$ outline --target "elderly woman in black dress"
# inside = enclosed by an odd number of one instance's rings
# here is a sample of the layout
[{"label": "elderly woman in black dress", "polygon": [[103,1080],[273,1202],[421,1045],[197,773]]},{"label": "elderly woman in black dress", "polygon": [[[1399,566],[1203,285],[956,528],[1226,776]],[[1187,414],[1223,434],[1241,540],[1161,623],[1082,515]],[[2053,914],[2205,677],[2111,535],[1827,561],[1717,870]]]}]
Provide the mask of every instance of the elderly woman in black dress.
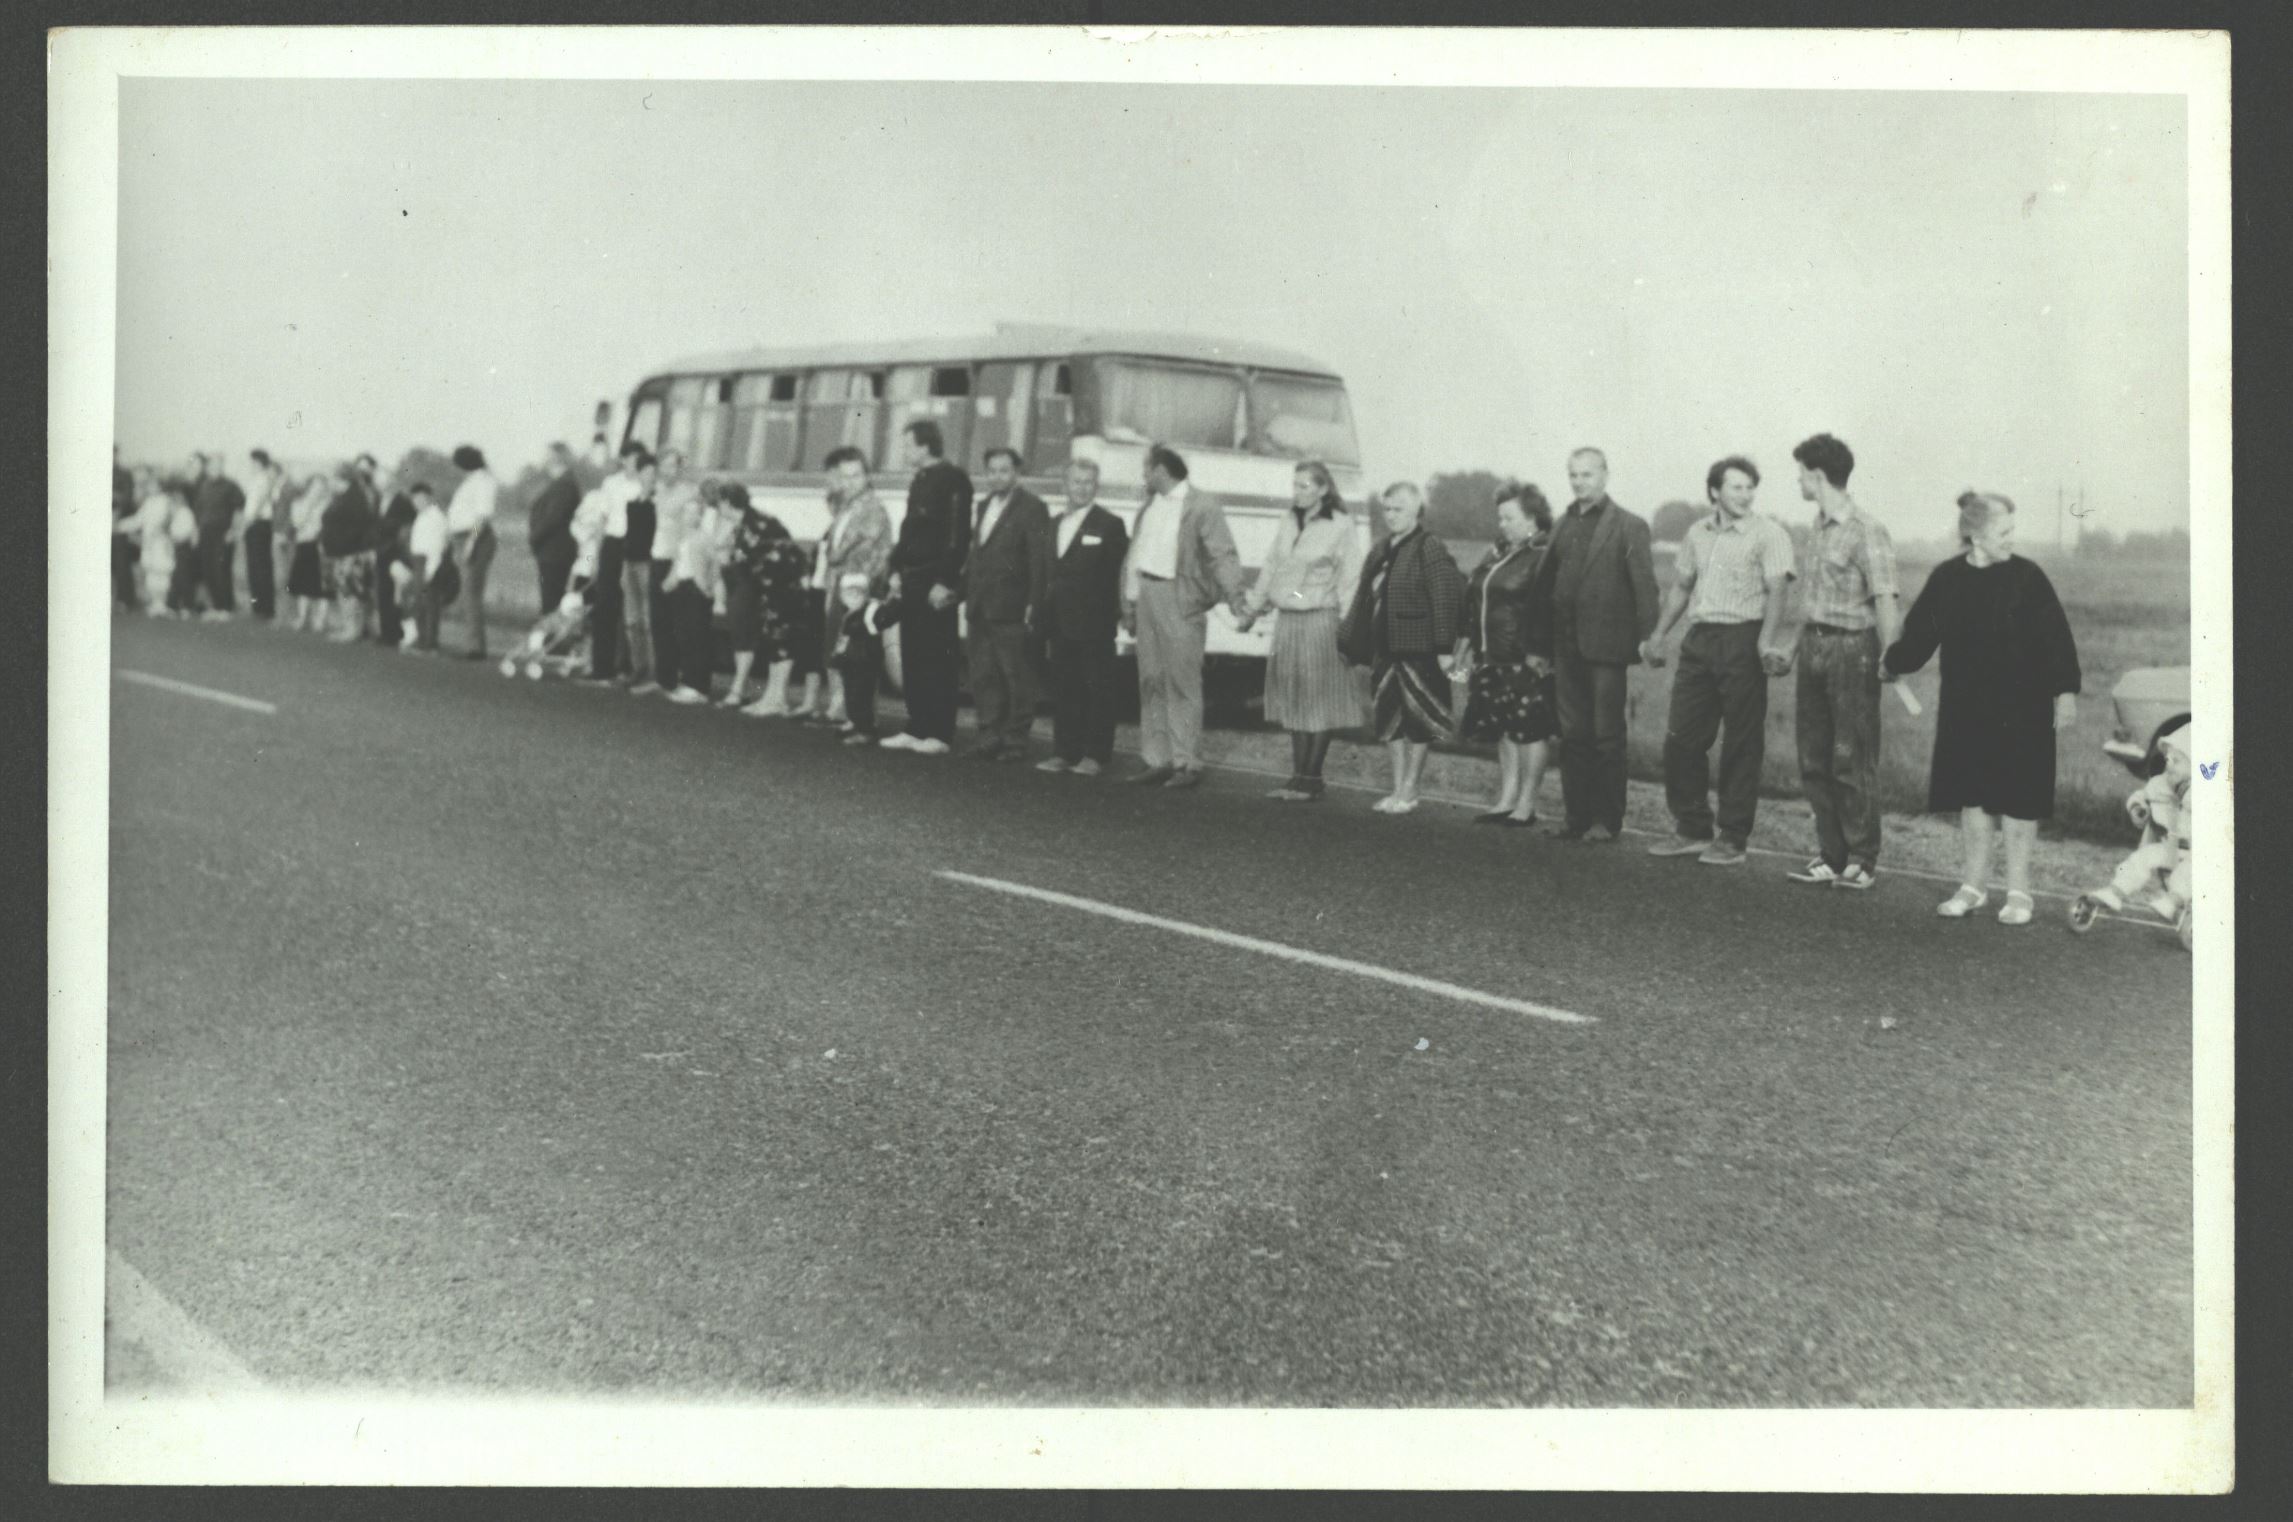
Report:
[{"label": "elderly woman in black dress", "polygon": [[1501,490],[1497,505],[1499,539],[1469,579],[1456,661],[1471,668],[1463,729],[1465,739],[1497,743],[1501,764],[1500,791],[1490,810],[1476,817],[1478,823],[1527,828],[1535,823],[1534,803],[1549,760],[1549,743],[1557,733],[1556,698],[1548,664],[1529,653],[1526,643],[1535,575],[1550,538],[1553,512],[1536,486],[1516,483]]},{"label": "elderly woman in black dress", "polygon": [[2014,504],[2005,496],[1969,492],[1958,498],[1960,537],[1965,553],[1936,567],[1906,616],[1900,638],[1884,654],[1886,669],[1898,675],[1917,671],[1941,649],[1941,694],[1929,795],[1930,809],[1961,812],[1965,856],[1962,885],[1937,908],[1943,917],[1964,918],[1987,903],[1993,833],[2004,834],[2007,894],[1997,917],[2003,925],[2029,924],[2032,914],[2029,869],[2038,821],[2051,816],[2055,784],[2055,734],[2074,724],[2081,671],[2067,618],[2047,577],[2036,564],[2013,554]]},{"label": "elderly woman in black dress", "polygon": [[779,661],[806,609],[804,582],[812,561],[778,518],[751,500],[746,488],[735,481],[719,485],[719,512],[729,520],[729,542],[724,569],[726,603],[734,654],[734,682],[719,706],[756,709],[769,714],[785,713],[785,676],[752,705],[748,692],[751,673],[760,652],[765,656],[769,672]]},{"label": "elderly woman in black dress", "polygon": [[1446,546],[1423,528],[1424,496],[1415,484],[1403,482],[1388,488],[1381,498],[1388,534],[1370,549],[1341,639],[1341,650],[1353,664],[1370,664],[1374,727],[1392,755],[1393,792],[1373,806],[1380,812],[1403,815],[1417,809],[1419,782],[1431,742],[1450,737],[1451,686],[1443,662],[1455,644],[1462,621],[1465,582]]}]

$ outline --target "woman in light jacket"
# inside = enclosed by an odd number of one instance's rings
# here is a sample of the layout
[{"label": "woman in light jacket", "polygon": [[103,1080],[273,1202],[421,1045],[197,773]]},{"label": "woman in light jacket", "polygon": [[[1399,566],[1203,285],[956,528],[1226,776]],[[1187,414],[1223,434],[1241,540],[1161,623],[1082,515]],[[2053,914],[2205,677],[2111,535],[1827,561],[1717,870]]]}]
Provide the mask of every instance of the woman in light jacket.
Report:
[{"label": "woman in light jacket", "polygon": [[1374,806],[1379,813],[1406,814],[1417,809],[1419,782],[1431,742],[1450,737],[1451,682],[1443,667],[1462,626],[1465,582],[1445,544],[1423,529],[1424,495],[1415,484],[1402,481],[1381,495],[1389,532],[1369,553],[1340,644],[1350,659],[1372,666],[1373,725],[1392,755],[1394,791]]},{"label": "woman in light jacket", "polygon": [[1470,576],[1466,601],[1466,624],[1456,653],[1460,663],[1470,662],[1469,696],[1462,726],[1465,739],[1497,742],[1501,765],[1500,791],[1491,808],[1475,822],[1522,828],[1535,824],[1534,805],[1557,728],[1555,682],[1545,662],[1527,651],[1535,577],[1549,541],[1553,513],[1535,485],[1521,484],[1505,488],[1497,503],[1499,541]]},{"label": "woman in light jacket", "polygon": [[1322,768],[1333,732],[1362,724],[1365,706],[1357,681],[1338,648],[1339,625],[1368,555],[1368,530],[1352,518],[1321,461],[1303,461],[1295,468],[1291,512],[1277,528],[1261,572],[1246,596],[1241,626],[1246,629],[1267,611],[1275,616],[1265,677],[1265,717],[1290,732],[1293,774],[1268,796],[1283,801],[1311,801],[1323,795]]}]

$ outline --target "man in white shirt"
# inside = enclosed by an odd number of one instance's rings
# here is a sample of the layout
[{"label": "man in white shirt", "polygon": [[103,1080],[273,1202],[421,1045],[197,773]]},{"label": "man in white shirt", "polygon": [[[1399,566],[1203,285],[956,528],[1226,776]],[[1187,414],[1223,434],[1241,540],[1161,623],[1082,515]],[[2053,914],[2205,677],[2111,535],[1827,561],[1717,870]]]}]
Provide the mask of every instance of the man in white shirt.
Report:
[{"label": "man in white shirt", "polygon": [[284,470],[262,449],[253,450],[251,457],[258,468],[240,534],[251,613],[258,621],[269,622],[275,617],[276,569],[273,522],[285,481]]},{"label": "man in white shirt", "polygon": [[661,452],[655,489],[656,525],[652,541],[649,580],[650,608],[655,664],[655,679],[662,690],[674,699],[682,687],[708,688],[706,648],[692,654],[691,659],[700,663],[697,674],[684,671],[687,658],[670,594],[670,576],[684,541],[694,528],[696,516],[706,511],[700,501],[698,484],[687,475],[687,456],[681,448],[671,448]]},{"label": "man in white shirt", "polygon": [[591,684],[611,682],[621,673],[628,645],[625,628],[624,549],[629,504],[641,495],[640,462],[648,456],[645,447],[632,439],[621,448],[615,471],[599,486],[598,547],[591,575]]},{"label": "man in white shirt", "polygon": [[434,654],[437,649],[445,585],[441,580],[452,537],[447,511],[439,506],[429,486],[418,482],[410,491],[418,512],[409,532],[408,564],[413,574],[414,624],[411,643],[401,646],[410,653]]},{"label": "man in white shirt", "polygon": [[484,603],[487,578],[497,541],[492,521],[498,501],[499,485],[476,446],[464,445],[454,450],[453,463],[466,474],[455,490],[448,512],[448,525],[459,570],[470,633],[470,646],[464,658],[478,660],[487,659]]},{"label": "man in white shirt", "polygon": [[1223,601],[1239,618],[1244,600],[1244,574],[1221,504],[1188,486],[1188,465],[1173,449],[1157,443],[1148,450],[1143,468],[1148,496],[1134,524],[1122,578],[1125,627],[1137,638],[1143,769],[1128,780],[1180,790],[1199,786],[1203,773],[1197,755],[1203,715],[1202,670],[1209,608]]}]

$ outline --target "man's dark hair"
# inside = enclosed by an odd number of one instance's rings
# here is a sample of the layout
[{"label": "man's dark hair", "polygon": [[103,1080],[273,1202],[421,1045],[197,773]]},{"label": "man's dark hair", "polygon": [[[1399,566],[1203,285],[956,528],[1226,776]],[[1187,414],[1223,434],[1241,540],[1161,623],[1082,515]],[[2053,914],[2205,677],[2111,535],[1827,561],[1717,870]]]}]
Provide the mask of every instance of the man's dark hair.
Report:
[{"label": "man's dark hair", "polygon": [[271,457],[265,449],[259,447],[250,451],[250,459],[259,467],[267,469],[272,463]]},{"label": "man's dark hair", "polygon": [[1188,477],[1188,468],[1182,456],[1168,446],[1158,443],[1150,446],[1145,457],[1149,467],[1159,466],[1175,481],[1185,481]]},{"label": "man's dark hair", "polygon": [[633,468],[640,470],[657,466],[657,457],[650,451],[640,445],[630,457]]},{"label": "man's dark hair", "polygon": [[857,462],[865,472],[871,468],[865,452],[857,446],[847,444],[835,447],[825,456],[823,470],[831,473],[847,462]]},{"label": "man's dark hair", "polygon": [[[457,468],[466,472],[483,468],[486,462],[481,451],[474,446],[465,444],[456,448],[452,455],[452,462]],[[367,458],[362,456],[362,461]]]},{"label": "man's dark hair", "polygon": [[646,448],[637,438],[631,437],[625,441],[617,452],[619,458],[630,458],[646,454]]},{"label": "man's dark hair", "polygon": [[410,489],[410,496],[416,498],[426,498],[435,500],[435,494],[431,486],[426,482],[417,481]]},{"label": "man's dark hair", "polygon": [[1742,455],[1730,455],[1715,462],[1707,472],[1707,498],[1714,497],[1721,487],[1728,472],[1733,470],[1743,472],[1755,487],[1760,483],[1760,474],[1755,464],[1748,458]]},{"label": "man's dark hair", "polygon": [[985,451],[982,458],[984,464],[991,465],[999,456],[1007,458],[1011,461],[1013,471],[1017,473],[1023,470],[1023,459],[1017,451],[1007,446],[996,446]]},{"label": "man's dark hair", "polygon": [[903,432],[917,442],[936,460],[944,457],[945,445],[943,434],[937,422],[927,419],[918,419],[907,424]]},{"label": "man's dark hair", "polygon": [[1853,453],[1846,444],[1828,433],[1820,433],[1807,439],[1793,449],[1793,457],[1801,466],[1819,471],[1835,489],[1845,489],[1855,464]]}]

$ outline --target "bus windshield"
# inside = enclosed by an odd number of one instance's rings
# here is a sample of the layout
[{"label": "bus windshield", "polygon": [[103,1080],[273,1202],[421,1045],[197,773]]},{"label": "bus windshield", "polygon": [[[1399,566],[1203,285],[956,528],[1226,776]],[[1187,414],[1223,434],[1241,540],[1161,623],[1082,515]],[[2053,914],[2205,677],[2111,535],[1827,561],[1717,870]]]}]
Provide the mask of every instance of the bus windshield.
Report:
[{"label": "bus windshield", "polygon": [[1251,383],[1251,450],[1293,459],[1316,459],[1332,465],[1360,464],[1350,405],[1344,387],[1336,381],[1304,376],[1260,374]]}]

